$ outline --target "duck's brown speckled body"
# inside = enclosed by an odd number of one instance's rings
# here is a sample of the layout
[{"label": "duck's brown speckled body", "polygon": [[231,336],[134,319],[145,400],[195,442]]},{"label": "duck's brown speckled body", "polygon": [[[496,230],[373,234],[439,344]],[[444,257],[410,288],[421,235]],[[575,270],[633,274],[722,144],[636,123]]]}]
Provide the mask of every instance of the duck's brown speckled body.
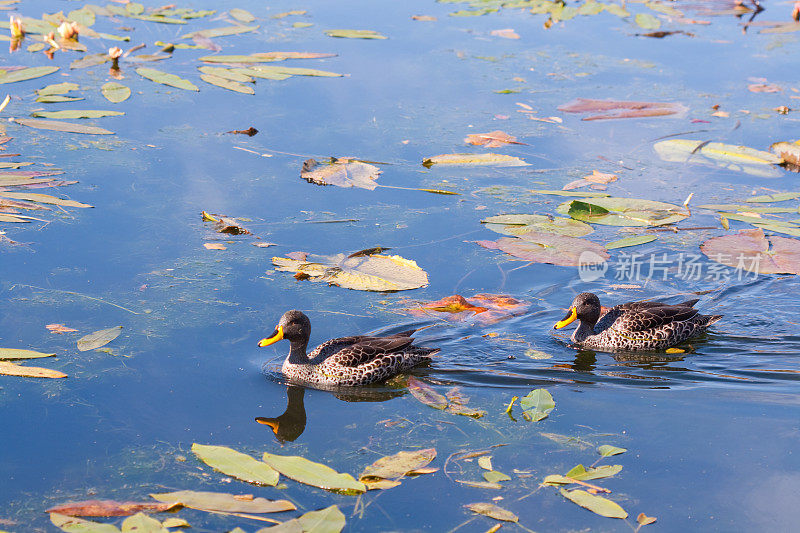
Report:
[{"label": "duck's brown speckled body", "polygon": [[348,387],[365,385],[388,379],[421,363],[430,361],[430,356],[440,350],[413,346],[412,330],[382,337],[360,336],[343,337],[326,341],[306,355],[306,349],[310,334],[310,320],[301,312],[293,309],[283,315],[273,335],[259,342],[259,346],[266,346],[284,338],[291,341],[290,352],[282,366],[282,372],[294,382],[327,387]]},{"label": "duck's brown speckled body", "polygon": [[690,300],[676,304],[668,304],[657,302],[630,302],[612,307],[601,317],[601,307],[598,297],[591,293],[581,293],[575,298],[565,318],[557,323],[554,327],[560,329],[576,319],[580,320],[580,324],[571,337],[572,342],[578,347],[603,351],[638,351],[667,349],[705,331],[709,326],[721,319],[723,315],[701,315],[693,306],[697,303],[698,299]]}]

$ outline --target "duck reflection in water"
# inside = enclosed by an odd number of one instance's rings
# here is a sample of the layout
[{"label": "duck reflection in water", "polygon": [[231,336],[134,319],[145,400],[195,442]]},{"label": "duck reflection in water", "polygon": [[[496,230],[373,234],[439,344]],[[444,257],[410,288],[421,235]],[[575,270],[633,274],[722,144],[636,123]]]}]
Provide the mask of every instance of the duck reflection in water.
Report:
[{"label": "duck reflection in water", "polygon": [[[306,427],[307,417],[304,401],[305,387],[296,385],[288,385],[286,390],[287,398],[287,404],[284,412],[275,418],[263,417],[256,417],[255,422],[269,426],[272,430],[276,438],[281,444],[294,441],[301,436]],[[351,402],[382,402],[403,395],[405,391],[404,389],[388,389],[384,387],[365,387],[361,388],[346,388],[333,393],[341,401]]]}]

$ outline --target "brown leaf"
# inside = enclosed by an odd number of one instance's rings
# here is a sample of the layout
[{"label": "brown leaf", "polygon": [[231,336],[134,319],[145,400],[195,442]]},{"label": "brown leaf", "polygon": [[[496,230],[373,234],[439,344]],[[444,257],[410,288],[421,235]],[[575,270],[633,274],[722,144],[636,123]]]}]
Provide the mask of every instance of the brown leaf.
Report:
[{"label": "brown leaf", "polygon": [[252,126],[245,130],[235,130],[229,131],[226,133],[235,134],[241,134],[246,135],[251,137],[257,134],[258,130]]},{"label": "brown leaf", "polygon": [[224,244],[220,243],[204,243],[204,247],[209,250],[226,250],[227,248]]},{"label": "brown leaf", "polygon": [[593,169],[592,174],[582,177],[587,181],[598,184],[605,184],[613,182],[618,179],[617,175],[609,173],[604,173]]},{"label": "brown leaf", "polygon": [[415,316],[429,316],[435,313],[447,313],[445,318],[455,321],[461,321],[471,319],[484,324],[491,324],[524,313],[529,307],[529,302],[519,300],[506,295],[487,294],[481,293],[465,299],[462,295],[453,295],[434,302],[422,303],[414,307],[408,307],[404,310]]},{"label": "brown leaf", "polygon": [[141,511],[151,512],[163,512],[181,507],[181,504],[169,503],[163,503],[141,502],[129,501],[119,502],[111,500],[89,500],[85,501],[67,503],[46,510],[47,513],[57,513],[70,516],[85,516],[98,517],[129,516]]},{"label": "brown leaf", "polygon": [[223,233],[235,235],[250,234],[250,231],[240,225],[236,219],[217,214],[210,214],[204,211],[201,212],[202,220],[205,221],[214,222],[214,230],[219,233]]},{"label": "brown leaf", "polygon": [[637,522],[641,525],[648,525],[653,523],[658,519],[655,517],[650,517],[644,514],[645,513],[640,513],[637,517]]},{"label": "brown leaf", "polygon": [[442,410],[446,408],[448,404],[447,398],[437,392],[430,386],[420,381],[412,376],[408,380],[408,389],[411,393],[418,401],[436,409]]},{"label": "brown leaf", "polygon": [[466,143],[476,145],[484,145],[488,148],[494,148],[503,146],[509,144],[524,144],[526,143],[517,142],[516,137],[510,135],[500,130],[497,130],[492,132],[480,134],[469,134],[464,140]]},{"label": "brown leaf", "polygon": [[434,302],[430,302],[424,305],[424,309],[429,309],[434,311],[452,313],[459,313],[467,311],[471,311],[477,314],[487,311],[487,308],[476,306],[471,304],[463,297],[457,294],[455,295],[446,297],[440,300]]},{"label": "brown leaf", "polygon": [[301,177],[310,183],[314,183],[318,185],[333,185],[341,187],[356,187],[373,190],[377,187],[376,181],[382,172],[379,167],[350,158],[332,158],[330,164],[320,163],[313,159],[309,159],[304,162],[301,172]]},{"label": "brown leaf", "polygon": [[493,36],[496,36],[509,39],[520,39],[520,37],[511,27],[506,29],[493,30],[489,33]]},{"label": "brown leaf", "polygon": [[427,15],[412,15],[412,20],[421,21],[436,21],[437,19],[436,17]]},{"label": "brown leaf", "polygon": [[0,375],[5,375],[22,377],[45,378],[66,378],[67,374],[55,370],[39,367],[25,366],[5,361],[0,361]]},{"label": "brown leaf", "polygon": [[762,228],[740,230],[737,234],[714,237],[704,242],[701,246],[701,251],[712,260],[727,266],[761,274],[800,274],[800,240],[790,238],[774,236],[767,239]]},{"label": "brown leaf", "polygon": [[[78,330],[66,327],[64,324],[49,324],[44,327],[53,333],[60,334],[79,331]],[[60,514],[69,514],[63,512]],[[60,511],[53,511],[56,512],[62,512]]]},{"label": "brown leaf", "polygon": [[572,113],[603,112],[610,112],[606,114],[583,117],[584,121],[594,120],[624,118],[635,118],[661,116],[684,113],[688,109],[680,103],[672,102],[652,102],[601,100],[578,98],[558,107],[560,111]]},{"label": "brown leaf", "polygon": [[476,241],[481,246],[491,249],[498,249],[517,258],[536,263],[546,263],[563,266],[578,266],[581,262],[581,255],[586,252],[592,252],[597,260],[607,260],[610,256],[603,246],[584,239],[548,233],[531,231],[518,238],[504,237],[496,241]]},{"label": "brown leaf", "polygon": [[764,83],[754,83],[748,85],[748,90],[755,93],[774,93],[781,92],[782,88],[776,84]]},{"label": "brown leaf", "polygon": [[253,56],[263,59],[278,61],[278,60],[293,59],[311,59],[335,57],[338,55],[334,53],[322,53],[300,52],[268,52],[266,53],[254,53]]}]

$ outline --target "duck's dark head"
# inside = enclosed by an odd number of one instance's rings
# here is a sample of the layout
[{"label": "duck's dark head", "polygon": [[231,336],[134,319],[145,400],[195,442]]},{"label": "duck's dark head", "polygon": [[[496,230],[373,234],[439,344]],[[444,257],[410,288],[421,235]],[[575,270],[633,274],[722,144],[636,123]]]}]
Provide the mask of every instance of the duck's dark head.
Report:
[{"label": "duck's dark head", "polygon": [[560,329],[568,325],[577,319],[586,324],[593,327],[597,322],[600,317],[601,311],[601,305],[598,297],[592,293],[584,292],[576,296],[567,312],[566,316],[554,325],[554,329]]},{"label": "duck's dark head", "polygon": [[302,345],[304,348],[310,337],[311,327],[310,320],[305,314],[298,310],[290,310],[283,314],[275,330],[270,336],[259,341],[258,346],[263,348],[283,339],[289,340],[292,345]]}]

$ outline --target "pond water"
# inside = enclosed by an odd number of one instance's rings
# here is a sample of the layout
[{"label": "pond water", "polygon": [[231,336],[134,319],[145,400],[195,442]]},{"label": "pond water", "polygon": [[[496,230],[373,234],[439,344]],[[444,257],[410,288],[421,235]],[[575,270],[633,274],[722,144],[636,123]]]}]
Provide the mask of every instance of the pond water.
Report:
[{"label": "pond water", "polygon": [[[795,140],[798,118],[774,109],[795,106],[800,93],[794,70],[799,33],[759,33],[776,25],[742,26],[752,16],[723,1],[663,5],[628,3],[628,17],[606,12],[545,24],[544,2],[382,2],[243,2],[225,6],[197,1],[183,7],[218,11],[182,26],[98,15],[95,31],[131,37],[130,43],[80,37],[90,54],[145,43],[148,55],[190,31],[233,25],[225,9],[243,8],[255,16],[253,32],[212,38],[222,51],[176,49],[168,60],[138,64],[122,60],[120,83],[132,88],[131,98],[113,105],[99,91],[110,78],[109,64],[70,70],[80,52],[57,51],[53,60],[26,50],[34,34],[0,66],[59,66],[53,75],[2,86],[12,98],[2,117],[26,118],[35,110],[110,109],[126,115],[81,121],[114,131],[104,136],[47,131],[5,121],[9,160],[55,165],[73,185],[29,190],[94,205],[22,213],[43,221],[0,224],[0,231],[18,244],[0,242],[0,346],[56,353],[58,357],[21,362],[68,373],[66,380],[0,376],[3,460],[0,464],[0,531],[56,531],[44,509],[70,501],[102,499],[147,501],[149,493],[188,489],[290,499],[301,511],[269,516],[281,521],[336,504],[346,517],[348,531],[487,531],[496,521],[465,510],[464,504],[488,501],[515,513],[524,527],[536,531],[628,531],[641,513],[658,518],[643,530],[791,530],[800,482],[798,279],[793,275],[717,272],[698,247],[706,240],[753,226],[731,219],[728,231],[704,204],[739,204],[754,195],[798,190],[796,173],[766,165],[777,177],[767,178],[730,168],[662,161],[652,147],[657,140],[682,138],[767,149],[772,142]],[[585,239],[601,244],[634,234],[656,235],[657,241],[613,250],[604,277],[585,282],[575,267],[523,261],[474,243],[501,237],[480,223],[489,216],[510,213],[553,215],[566,197],[533,193],[561,187],[596,170],[619,176],[603,193],[682,205],[691,192],[691,217],[678,223],[679,231],[599,225]],[[286,309],[303,309],[313,321],[312,345],[337,336],[431,326],[416,334],[421,344],[442,348],[431,365],[413,370],[414,377],[442,394],[455,387],[486,415],[477,420],[426,406],[400,384],[337,392],[289,389],[277,370],[289,346],[256,347]],[[697,296],[702,313],[725,315],[706,335],[682,345],[683,353],[631,355],[576,351],[553,326],[577,293],[595,291],[605,305],[653,297],[673,302]],[[338,495],[283,478],[285,489],[249,485],[212,470],[192,455],[191,443],[222,445],[259,457],[264,452],[301,456],[356,475],[376,459],[405,449],[436,448],[438,472],[404,480],[399,487],[357,496]],[[275,270],[271,257],[299,251],[333,256],[378,246],[417,263],[430,277],[427,287],[399,292],[365,292],[303,280]],[[269,63],[343,73],[344,77],[294,76],[285,80],[256,79],[255,95],[232,93],[199,80],[199,56],[278,51],[331,53],[335,57]],[[570,502],[553,487],[537,488],[544,477],[596,462],[603,443],[628,449],[599,463],[624,467],[613,477],[596,480],[629,515],[626,521],[599,516]],[[506,294],[527,304],[523,312],[494,323],[407,311],[423,302],[476,293]],[[383,171],[374,190],[313,185],[299,178],[304,160],[335,156],[373,161]],[[687,109],[677,115],[586,121],[557,107],[577,98],[681,103]],[[529,163],[518,167],[420,165],[425,157],[463,152],[508,154]],[[257,530],[268,523],[186,509],[179,512],[197,531]],[[539,387],[550,391],[557,407],[540,422],[525,422],[517,405],[508,417],[507,403]],[[476,459],[452,454],[489,449],[495,469],[511,476],[499,489],[476,488],[458,481],[484,481]],[[38,104],[35,90],[58,82],[75,82],[83,102]],[[193,80],[199,92],[155,84],[134,71],[144,65]],[[122,335],[100,350],[77,351],[76,340],[87,333],[122,325]],[[524,142],[493,148],[465,145],[465,135],[501,130]],[[219,235],[200,211],[236,217],[252,235]],[[27,17],[81,8],[80,2],[40,2],[11,6]],[[790,4],[770,3],[753,21],[791,22]],[[331,38],[325,29],[372,29],[388,39]],[[696,256],[702,275],[684,276],[675,271],[682,254]],[[276,418],[284,412],[279,438],[255,417]],[[797,218],[798,200],[756,205],[793,208],[795,212],[764,217]],[[44,325],[59,323],[78,330],[54,335]],[[487,7],[500,9],[480,16],[450,16]],[[640,35],[655,30],[688,32],[659,38]],[[252,127],[260,132],[252,137],[225,132]],[[491,34],[511,27],[519,39]],[[652,258],[669,268],[650,274]],[[758,92],[754,84],[774,85],[776,92]],[[418,188],[453,191],[458,195],[432,194]],[[225,250],[205,249],[207,243],[224,243]]]}]

